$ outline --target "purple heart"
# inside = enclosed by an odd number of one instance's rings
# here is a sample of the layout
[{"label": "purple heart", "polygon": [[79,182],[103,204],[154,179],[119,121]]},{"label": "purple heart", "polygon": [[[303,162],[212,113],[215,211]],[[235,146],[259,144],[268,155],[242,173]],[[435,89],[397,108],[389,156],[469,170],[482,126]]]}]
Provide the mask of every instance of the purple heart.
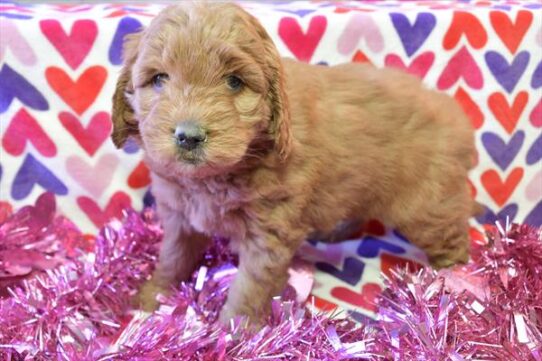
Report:
[{"label": "purple heart", "polygon": [[34,18],[32,17],[34,16],[12,13],[0,12],[0,16],[5,16],[3,17],[20,20],[26,20]]},{"label": "purple heart", "polygon": [[532,145],[527,154],[526,159],[527,164],[531,165],[534,164],[538,162],[542,159],[542,133],[535,141]]},{"label": "purple heart", "polygon": [[0,72],[0,113],[6,112],[14,98],[18,98],[21,102],[30,107],[37,110],[48,110],[49,106],[47,101],[37,89],[25,79],[6,64],[5,63]]},{"label": "purple heart", "polygon": [[316,11],[316,9],[300,9],[296,10],[284,9],[274,9],[276,10],[300,16],[300,17],[304,17],[304,16],[312,13]]},{"label": "purple heart", "polygon": [[137,19],[129,17],[123,17],[119,23],[111,44],[109,50],[109,61],[114,65],[120,65],[122,62],[122,51],[123,43],[125,36],[131,33],[134,33],[142,29],[142,24]]},{"label": "purple heart", "polygon": [[138,145],[133,139],[134,138],[128,138],[124,146],[123,147],[123,151],[128,154],[132,154],[137,153],[140,149]]},{"label": "purple heart", "polygon": [[416,18],[413,25],[411,25],[406,15],[399,13],[391,13],[390,15],[395,28],[406,52],[409,57],[419,49],[426,40],[436,25],[436,19],[434,15],[430,13],[419,13]]},{"label": "purple heart", "polygon": [[374,324],[375,320],[363,314],[353,310],[348,310],[347,313],[349,317],[355,320],[359,323],[366,325]]},{"label": "purple heart", "polygon": [[365,236],[362,240],[357,250],[357,252],[361,257],[370,258],[378,257],[381,250],[384,250],[394,254],[402,254],[406,252],[404,248],[384,241],[380,239],[369,236]]},{"label": "purple heart", "polygon": [[321,262],[316,262],[316,268],[337,278],[353,286],[357,285],[363,273],[365,265],[362,261],[353,257],[349,257],[345,259],[342,271],[333,266],[327,263]]},{"label": "purple heart", "polygon": [[537,66],[533,74],[533,76],[531,82],[531,87],[534,89],[536,89],[542,86],[542,60]]},{"label": "purple heart", "polygon": [[540,201],[532,210],[526,218],[525,217],[524,223],[529,224],[533,226],[538,227],[542,226],[542,201]]},{"label": "purple heart", "polygon": [[150,189],[148,189],[145,193],[143,199],[143,204],[144,208],[154,206],[156,202],[154,197],[152,194]]},{"label": "purple heart", "polygon": [[520,52],[514,59],[510,65],[505,58],[500,54],[494,51],[488,51],[485,55],[485,60],[491,72],[497,81],[508,93],[512,92],[525,70],[528,64],[531,55],[526,51]]},{"label": "purple heart", "polygon": [[515,204],[510,204],[503,208],[496,214],[490,209],[484,206],[485,210],[484,214],[475,218],[481,224],[494,224],[498,221],[506,221],[507,217],[509,218],[512,223],[517,214],[518,210],[518,206]]},{"label": "purple heart", "polygon": [[498,165],[503,171],[510,165],[518,153],[523,144],[525,137],[524,131],[518,131],[512,136],[507,145],[496,133],[486,132],[482,134],[482,142],[487,151],[490,156]]},{"label": "purple heart", "polygon": [[21,200],[28,196],[36,183],[45,189],[59,195],[66,195],[68,191],[67,187],[46,167],[30,154],[28,154],[14,179],[11,191],[11,196],[16,200]]}]

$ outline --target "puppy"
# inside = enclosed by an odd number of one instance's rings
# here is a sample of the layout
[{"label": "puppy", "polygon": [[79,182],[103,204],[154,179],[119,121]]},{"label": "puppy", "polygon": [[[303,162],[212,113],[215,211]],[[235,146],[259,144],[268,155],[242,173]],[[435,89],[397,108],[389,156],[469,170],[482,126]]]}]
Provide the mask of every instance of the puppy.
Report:
[{"label": "puppy", "polygon": [[164,229],[164,237],[157,267],[152,279],[143,288],[141,298],[146,309],[155,306],[155,294],[190,276],[213,235],[228,237],[240,258],[239,269],[219,318],[224,322],[237,315],[246,315],[254,323],[260,322],[269,311],[271,298],[281,292],[287,279],[287,270],[298,246],[308,237],[316,234],[331,238],[338,224],[376,218],[396,227],[409,239],[427,252],[433,265],[440,267],[466,260],[468,255],[468,220],[473,206],[467,182],[467,174],[474,161],[473,131],[468,120],[451,98],[424,88],[417,79],[396,70],[378,70],[368,65],[348,64],[330,67],[308,65],[281,58],[268,34],[255,18],[236,5],[225,3],[181,3],[167,8],[154,19],[148,28],[129,37],[124,46],[124,63],[113,99],[113,142],[121,148],[129,136],[135,138],[144,150],[144,158],[151,171],[153,192]]}]

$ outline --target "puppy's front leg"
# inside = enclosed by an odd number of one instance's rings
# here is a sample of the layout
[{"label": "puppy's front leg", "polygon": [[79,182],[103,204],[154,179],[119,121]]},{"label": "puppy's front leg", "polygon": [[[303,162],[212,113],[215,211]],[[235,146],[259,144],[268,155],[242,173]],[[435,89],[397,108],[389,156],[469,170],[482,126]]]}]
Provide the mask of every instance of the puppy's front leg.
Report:
[{"label": "puppy's front leg", "polygon": [[280,241],[273,235],[268,235],[264,238],[259,240],[248,240],[241,244],[239,251],[240,261],[238,273],[230,288],[227,300],[220,314],[220,320],[222,324],[227,325],[230,319],[239,315],[248,316],[250,323],[254,325],[259,325],[264,321],[270,310],[271,301],[273,297],[279,295],[285,286],[288,278],[288,268],[294,255],[295,249]]},{"label": "puppy's front leg", "polygon": [[164,237],[161,246],[158,263],[151,279],[144,284],[140,291],[139,300],[142,308],[147,311],[152,311],[159,305],[156,299],[157,293],[167,294],[171,286],[175,286],[178,282],[188,280],[190,276],[201,257],[210,240],[204,235],[195,231],[187,222],[183,215],[159,204],[158,211],[162,221],[164,232]]}]

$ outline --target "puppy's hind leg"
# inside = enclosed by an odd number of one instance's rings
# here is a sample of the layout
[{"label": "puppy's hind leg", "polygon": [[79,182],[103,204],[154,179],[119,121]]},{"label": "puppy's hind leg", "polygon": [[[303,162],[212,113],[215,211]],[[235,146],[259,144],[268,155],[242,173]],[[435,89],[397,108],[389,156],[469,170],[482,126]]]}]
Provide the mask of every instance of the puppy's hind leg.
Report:
[{"label": "puppy's hind leg", "polygon": [[411,198],[409,202],[404,202],[401,213],[396,212],[394,222],[399,231],[413,243],[423,249],[427,254],[432,265],[436,268],[447,267],[457,263],[464,263],[468,261],[470,248],[470,239],[468,229],[468,219],[472,213],[472,202],[468,190],[458,187],[459,191],[449,193],[439,199],[435,196],[434,201],[427,199]]},{"label": "puppy's hind leg", "polygon": [[424,250],[428,256],[431,265],[437,269],[451,266],[457,263],[466,263],[469,258],[470,245],[467,222],[463,219],[448,220],[443,223],[439,222],[415,221],[411,223],[398,226],[399,231],[413,243]]}]

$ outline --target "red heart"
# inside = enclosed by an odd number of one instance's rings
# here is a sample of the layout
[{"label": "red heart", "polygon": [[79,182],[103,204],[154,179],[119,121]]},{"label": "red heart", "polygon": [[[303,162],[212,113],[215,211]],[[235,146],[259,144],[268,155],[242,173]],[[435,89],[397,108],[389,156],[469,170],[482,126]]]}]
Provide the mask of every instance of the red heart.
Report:
[{"label": "red heart", "polygon": [[136,168],[130,173],[128,180],[128,185],[133,188],[140,188],[148,186],[151,182],[149,170],[143,161],[140,161]]},{"label": "red heart", "polygon": [[424,52],[414,59],[408,67],[399,56],[395,54],[391,54],[385,57],[385,66],[395,67],[406,71],[423,79],[431,67],[434,61],[435,56],[433,52]]},{"label": "red heart", "polygon": [[388,277],[392,276],[391,269],[405,269],[407,266],[409,271],[415,272],[421,269],[422,265],[418,263],[411,260],[399,257],[386,253],[381,253],[381,272]]},{"label": "red heart", "polygon": [[312,295],[314,304],[314,306],[320,310],[328,312],[331,312],[337,309],[338,305],[327,300],[321,298],[315,295]]},{"label": "red heart", "polygon": [[528,93],[525,91],[521,91],[516,96],[513,102],[512,106],[510,106],[504,94],[498,92],[491,94],[488,100],[488,105],[494,115],[507,132],[511,134],[514,130],[520,117],[523,112],[528,101]]},{"label": "red heart", "polygon": [[510,20],[505,12],[501,11],[490,11],[490,20],[494,30],[512,54],[516,54],[515,53],[524,36],[531,25],[533,18],[532,11],[520,10],[517,14],[514,23]]},{"label": "red heart", "polygon": [[458,43],[463,34],[465,35],[469,43],[476,49],[482,48],[487,43],[487,33],[477,17],[471,13],[462,11],[455,11],[452,22],[443,39],[443,47],[447,50],[453,49]]},{"label": "red heart", "polygon": [[22,109],[18,111],[12,119],[4,135],[2,142],[3,148],[11,155],[17,156],[22,154],[28,140],[44,157],[52,157],[56,155],[57,150],[55,145],[38,123],[23,107]]},{"label": "red heart", "polygon": [[4,223],[13,213],[13,208],[11,204],[7,202],[3,201],[0,201],[0,224]]},{"label": "red heart", "polygon": [[46,77],[49,84],[62,99],[79,115],[80,115],[94,102],[106,80],[107,72],[105,68],[101,66],[94,66],[89,68],[74,82],[62,69],[55,67],[49,67],[46,71]]},{"label": "red heart", "polygon": [[449,88],[457,82],[462,77],[470,88],[479,89],[483,86],[483,79],[482,74],[474,59],[468,51],[466,47],[462,47],[450,60],[437,81],[437,87],[441,90],[445,90]]},{"label": "red heart", "polygon": [[466,115],[470,118],[472,124],[475,129],[479,129],[483,125],[484,121],[484,115],[481,111],[477,104],[472,99],[466,91],[459,87],[454,96],[456,100],[461,106]]},{"label": "red heart", "polygon": [[362,51],[358,50],[359,51],[356,51],[352,59],[352,62],[362,63],[366,63],[372,65],[373,65],[371,61],[369,59]]},{"label": "red heart", "polygon": [[130,198],[126,193],[119,191],[114,194],[111,198],[104,211],[97,205],[95,201],[88,197],[82,196],[77,198],[77,202],[79,206],[89,218],[98,228],[102,226],[113,218],[122,218],[122,210],[131,206],[131,202]]},{"label": "red heart", "polygon": [[516,167],[509,175],[503,183],[498,173],[494,170],[488,170],[482,174],[481,179],[483,186],[492,198],[499,206],[503,206],[509,198],[522,178],[524,172],[522,168]]},{"label": "red heart", "polygon": [[290,17],[286,17],[280,20],[278,34],[291,52],[301,61],[309,62],[311,59],[327,27],[327,20],[325,16],[315,16],[310,21],[308,29],[306,33],[304,33],[296,18]]},{"label": "red heart", "polygon": [[377,296],[381,294],[382,289],[378,284],[374,283],[367,283],[362,286],[361,292],[356,292],[344,287],[334,287],[331,291],[331,295],[336,298],[342,301],[374,312],[377,306],[376,300]]},{"label": "red heart", "polygon": [[80,65],[91,49],[96,38],[98,30],[96,23],[92,20],[78,20],[74,22],[69,35],[66,34],[58,20],[41,20],[40,25],[41,31],[58,51],[72,69],[76,69]]},{"label": "red heart", "polygon": [[538,128],[538,127],[542,127],[542,97],[539,102],[537,104],[533,109],[531,113],[529,118],[532,125]]},{"label": "red heart", "polygon": [[104,112],[96,113],[91,119],[88,125],[84,128],[76,116],[68,112],[61,112],[58,117],[64,127],[75,139],[86,152],[92,157],[109,135],[111,130],[111,121],[108,113]]}]

